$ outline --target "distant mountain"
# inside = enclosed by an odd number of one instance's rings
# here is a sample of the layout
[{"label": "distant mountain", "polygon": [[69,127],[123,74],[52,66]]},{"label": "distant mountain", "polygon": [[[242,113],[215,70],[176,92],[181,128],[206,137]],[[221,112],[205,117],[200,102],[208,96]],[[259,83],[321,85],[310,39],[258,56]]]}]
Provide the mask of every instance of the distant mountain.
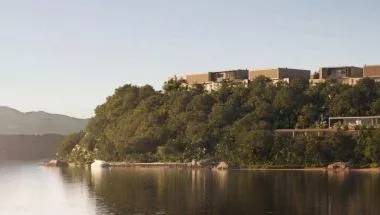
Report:
[{"label": "distant mountain", "polygon": [[87,125],[88,119],[80,119],[58,114],[52,114],[40,111],[36,112],[28,112],[24,113],[12,108],[8,107],[0,106],[0,134],[13,135],[19,135],[17,134],[27,135],[57,134],[66,135],[73,132],[77,132],[84,129]]}]

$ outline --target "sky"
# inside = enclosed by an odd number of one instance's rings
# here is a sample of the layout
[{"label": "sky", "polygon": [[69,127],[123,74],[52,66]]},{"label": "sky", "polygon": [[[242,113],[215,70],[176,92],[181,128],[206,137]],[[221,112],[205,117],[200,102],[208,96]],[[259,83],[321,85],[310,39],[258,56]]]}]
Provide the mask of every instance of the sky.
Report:
[{"label": "sky", "polygon": [[8,106],[24,111],[44,111],[84,118],[93,116],[95,107],[105,102],[106,97],[113,94],[115,88],[128,83],[139,85],[149,84],[159,90],[168,78],[175,75],[232,69],[279,67],[287,67],[316,70],[321,66],[380,64],[380,1],[334,0],[198,0],[21,0],[0,0],[0,106]]}]

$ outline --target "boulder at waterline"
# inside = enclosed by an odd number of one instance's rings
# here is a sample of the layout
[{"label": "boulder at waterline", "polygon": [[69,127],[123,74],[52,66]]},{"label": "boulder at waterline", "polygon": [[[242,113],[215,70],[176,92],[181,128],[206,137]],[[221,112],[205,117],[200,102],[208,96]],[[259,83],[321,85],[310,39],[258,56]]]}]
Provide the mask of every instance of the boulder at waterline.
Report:
[{"label": "boulder at waterline", "polygon": [[331,164],[327,166],[327,169],[330,170],[342,170],[349,169],[351,167],[349,163],[341,162],[338,162]]},{"label": "boulder at waterline", "polygon": [[69,165],[67,163],[67,162],[59,160],[54,160],[56,159],[52,160],[51,160],[45,164],[46,166],[51,167],[61,167]]},{"label": "boulder at waterline", "polygon": [[100,160],[96,160],[91,164],[91,168],[105,168],[110,167],[110,164],[105,161]]},{"label": "boulder at waterline", "polygon": [[224,170],[229,168],[228,164],[227,163],[222,161],[223,162],[219,162],[219,163],[216,167],[216,169],[220,170]]}]

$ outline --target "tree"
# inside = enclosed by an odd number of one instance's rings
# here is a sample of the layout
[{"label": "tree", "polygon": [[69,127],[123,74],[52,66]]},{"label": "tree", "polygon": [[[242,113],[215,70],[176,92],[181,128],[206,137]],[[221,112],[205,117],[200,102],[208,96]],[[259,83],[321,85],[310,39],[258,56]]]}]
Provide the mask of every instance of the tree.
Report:
[{"label": "tree", "polygon": [[380,132],[373,130],[363,130],[360,135],[354,136],[339,132],[335,134],[316,136],[278,136],[274,130],[280,128],[305,128],[316,127],[327,120],[328,116],[347,116],[380,114],[380,85],[369,79],[362,79],[355,87],[331,81],[311,86],[306,82],[295,80],[288,83],[281,81],[275,84],[269,79],[262,76],[245,85],[226,81],[221,84],[220,90],[208,92],[201,87],[187,87],[183,80],[174,78],[165,83],[162,91],[157,91],[149,85],[137,86],[127,84],[116,89],[113,95],[107,98],[106,102],[96,108],[94,117],[90,120],[85,132],[69,135],[60,146],[58,154],[62,157],[67,157],[85,162],[89,159],[81,159],[82,155],[91,158],[95,156],[100,159],[120,161],[127,160],[153,161],[161,159],[179,161],[188,161],[192,159],[214,158],[228,161],[237,166],[254,164],[293,165],[320,166],[337,160],[352,161],[357,164],[380,163],[379,146]]},{"label": "tree", "polygon": [[73,149],[80,141],[84,136],[85,133],[82,131],[78,133],[73,133],[66,136],[58,148],[58,157],[62,159],[67,159],[69,155]]},{"label": "tree", "polygon": [[312,127],[314,122],[315,123],[318,119],[320,114],[317,107],[315,105],[311,104],[305,104],[300,111],[297,122],[297,127],[304,128]]}]

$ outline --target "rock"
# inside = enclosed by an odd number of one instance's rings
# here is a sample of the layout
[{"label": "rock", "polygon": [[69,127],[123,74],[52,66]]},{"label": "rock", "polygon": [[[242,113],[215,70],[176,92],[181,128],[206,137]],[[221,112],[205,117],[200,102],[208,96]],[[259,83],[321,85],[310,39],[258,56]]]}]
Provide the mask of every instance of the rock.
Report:
[{"label": "rock", "polygon": [[192,160],[192,161],[187,163],[187,166],[190,167],[196,167],[196,163],[198,163],[194,160]]},{"label": "rock", "polygon": [[67,162],[61,160],[57,160],[53,159],[55,160],[51,160],[45,164],[47,165],[45,166],[54,167],[63,167],[68,165]]},{"label": "rock", "polygon": [[191,162],[191,166],[194,167],[198,164],[197,163],[196,160],[192,160]]},{"label": "rock", "polygon": [[91,168],[105,168],[110,167],[110,164],[105,161],[100,160],[96,160],[91,164]]},{"label": "rock", "polygon": [[224,170],[229,168],[228,164],[227,163],[222,161],[223,162],[219,162],[219,163],[216,167],[216,169],[220,170]]},{"label": "rock", "polygon": [[342,170],[349,169],[351,167],[349,163],[341,162],[338,162],[331,164],[327,166],[327,169],[330,170]]}]

